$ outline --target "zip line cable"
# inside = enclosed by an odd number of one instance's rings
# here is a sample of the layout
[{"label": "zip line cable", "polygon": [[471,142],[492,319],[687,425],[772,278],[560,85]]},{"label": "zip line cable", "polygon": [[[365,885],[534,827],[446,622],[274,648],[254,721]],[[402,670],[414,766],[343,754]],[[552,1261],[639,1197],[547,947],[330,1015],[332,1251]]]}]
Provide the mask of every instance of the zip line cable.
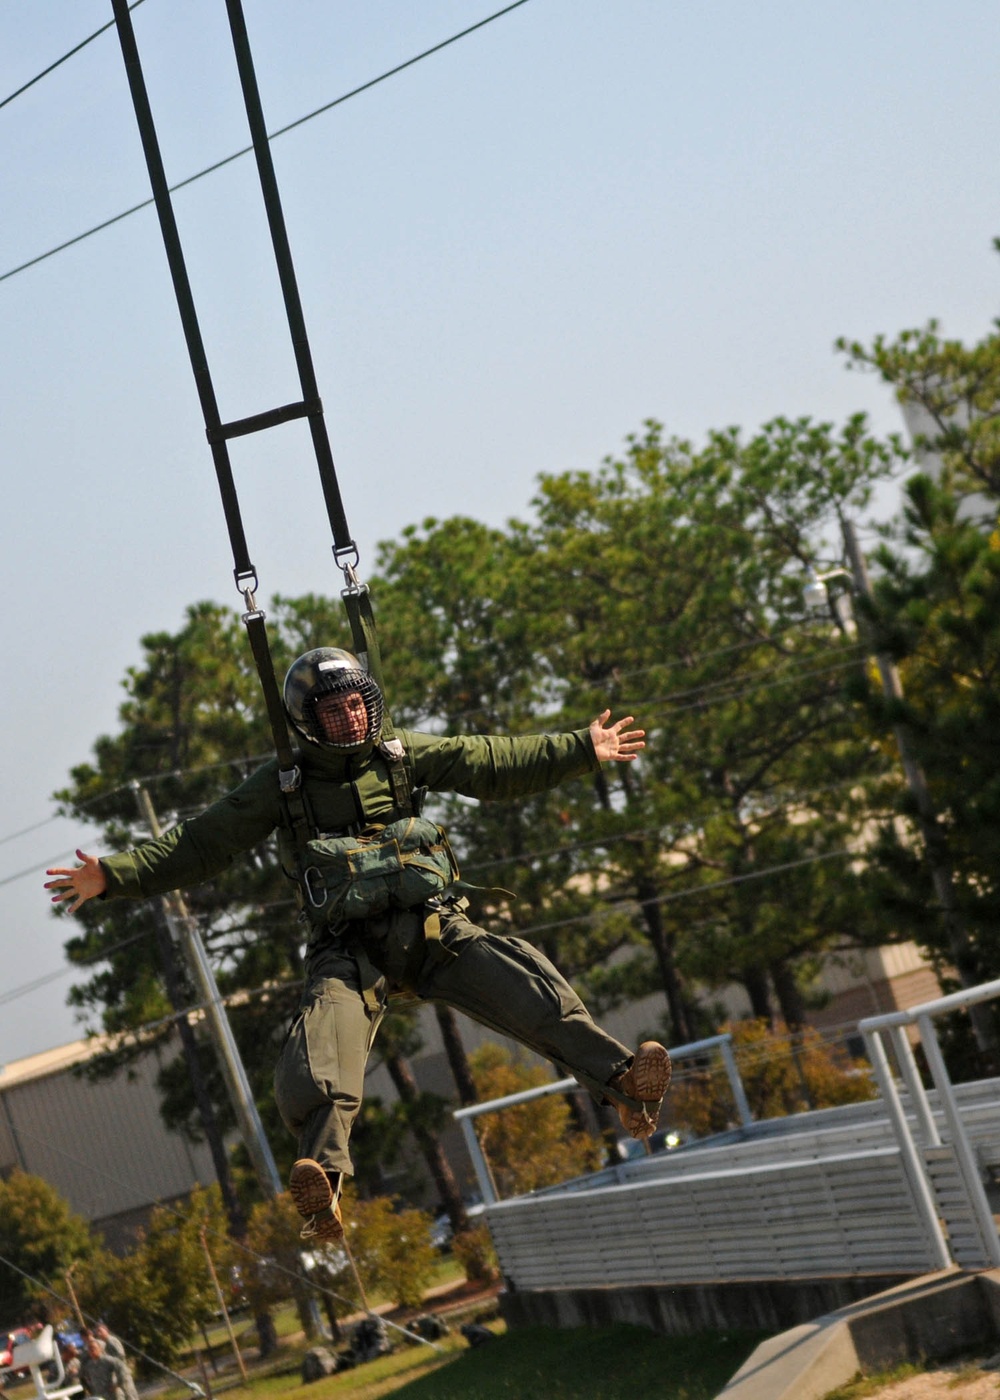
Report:
[{"label": "zip line cable", "polygon": [[[21,95],[72,57],[81,51],[97,38],[108,30],[114,27],[115,21],[112,19],[60,57],[16,90],[0,101],[0,109],[8,105]],[[133,12],[144,0],[135,0],[129,6],[129,10]]]},{"label": "zip line cable", "polygon": [[[314,1281],[283,1265],[271,1256],[264,1256],[225,1231],[212,1228],[206,1224],[206,1232],[256,1263],[264,1263],[269,1270],[283,1274],[297,1283],[307,1282],[308,1286],[338,1302],[353,1306],[355,1300]],[[84,1161],[62,1147],[18,1125],[18,1136],[41,1145],[73,1165],[105,1183],[129,1190],[131,1184],[105,1169]],[[437,1351],[443,1350],[430,1340],[386,1318],[380,1318],[386,1325],[415,1341],[419,1341]],[[192,1387],[191,1383],[154,1360],[132,1343],[128,1343],[128,1349],[201,1394],[200,1388]],[[183,1210],[168,1202],[158,1202],[157,1208],[186,1223],[190,1218]],[[0,1254],[0,1262],[8,1265],[27,1279],[31,1277]],[[44,1288],[66,1306],[71,1305],[42,1282]],[[376,1315],[362,1297],[362,1310],[370,1316]],[[98,1318],[86,1317],[93,1326]],[[342,1243],[346,1250],[346,1238]]]},{"label": "zip line cable", "polygon": [[[272,141],[370,89],[444,49],[527,3],[529,0],[514,0],[510,4],[319,107],[268,134],[267,141]],[[152,205],[155,199],[150,197],[48,250],[1,274],[0,282],[7,280],[85,240]],[[174,193],[219,170],[252,152],[254,146],[248,145],[169,187],[169,193]]]},{"label": "zip line cable", "polygon": [[[74,1315],[76,1310],[71,1300],[64,1297],[44,1281],[29,1273],[1,1254],[0,1262],[36,1287],[42,1290],[61,1304],[70,1316]],[[161,1372],[179,1383],[194,1394],[203,1397],[205,1393],[201,1386],[184,1377],[150,1356],[132,1343],[127,1341],[128,1349]],[[100,1319],[85,1315],[85,1320],[94,1327]]]}]

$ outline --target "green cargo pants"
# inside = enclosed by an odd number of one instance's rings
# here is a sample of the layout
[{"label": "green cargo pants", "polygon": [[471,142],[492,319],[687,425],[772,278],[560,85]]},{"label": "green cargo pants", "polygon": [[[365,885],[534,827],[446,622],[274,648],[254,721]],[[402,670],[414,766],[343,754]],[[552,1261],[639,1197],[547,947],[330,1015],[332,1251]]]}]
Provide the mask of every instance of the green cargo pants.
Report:
[{"label": "green cargo pants", "polygon": [[522,939],[497,935],[477,927],[465,915],[461,902],[440,907],[440,937],[425,937],[423,911],[400,911],[326,934],[307,958],[307,985],[274,1071],[276,1103],[286,1127],[298,1138],[298,1156],[313,1158],[330,1171],[352,1172],[348,1138],[362,1101],[365,1068],[385,1005],[387,985],[404,986],[425,1000],[440,1001],[556,1062],[601,1101],[608,1081],[629,1066],[632,1052],[598,1027],[568,983],[544,956]]}]

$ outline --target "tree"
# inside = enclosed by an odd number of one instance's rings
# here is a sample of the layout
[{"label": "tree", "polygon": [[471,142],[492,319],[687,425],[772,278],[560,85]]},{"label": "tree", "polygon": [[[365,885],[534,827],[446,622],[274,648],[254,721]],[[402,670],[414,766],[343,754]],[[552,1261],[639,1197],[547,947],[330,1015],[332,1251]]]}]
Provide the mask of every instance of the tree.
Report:
[{"label": "tree", "polygon": [[[758,1120],[877,1098],[877,1090],[866,1062],[853,1060],[837,1046],[828,1046],[812,1027],[796,1038],[783,1027],[773,1028],[766,1020],[752,1019],[722,1027],[732,1033],[736,1061],[754,1118]],[[710,1069],[688,1071],[672,1089],[667,1110],[671,1125],[689,1130],[699,1137],[724,1131],[737,1121],[729,1083],[724,1067],[717,1059]]]},{"label": "tree", "polygon": [[[899,444],[878,442],[858,416],[841,428],[777,420],[746,441],[734,430],[710,435],[703,449],[665,438],[654,422],[597,472],[542,476],[532,524],[512,522],[504,536],[465,519],[426,522],[380,554],[387,663],[408,717],[426,706],[442,711],[447,732],[577,727],[609,703],[637,712],[652,733],[642,763],[515,804],[436,803],[471,878],[518,891],[515,904],[494,903],[495,927],[522,932],[607,1005],[616,984],[631,993],[663,987],[674,1040],[690,1040],[705,1027],[692,986],[742,980],[757,1014],[771,1015],[773,996],[790,1024],[802,1024],[807,984],[824,949],[855,937],[870,942],[892,934],[865,896],[863,871],[847,860],[892,763],[845,699],[845,677],[862,665],[862,647],[842,632],[810,621],[801,598],[805,566],[824,553],[839,510],[863,508],[873,484],[898,469]],[[775,867],[789,871],[780,881],[759,878]]]},{"label": "tree", "polygon": [[[943,338],[933,321],[925,329],[905,331],[894,339],[876,337],[871,346],[841,341],[852,365],[877,372],[905,403],[918,406],[926,430],[916,439],[916,458],[924,467],[905,484],[902,511],[873,557],[878,573],[870,619],[876,646],[898,663],[904,690],[902,701],[889,702],[874,688],[863,694],[875,731],[883,736],[891,725],[904,725],[927,781],[934,816],[922,839],[911,793],[899,793],[895,825],[886,824],[879,852],[887,880],[882,898],[894,905],[946,975],[952,968],[964,986],[996,977],[1000,968],[1000,888],[998,884],[1000,780],[995,737],[1000,716],[1000,534],[996,525],[1000,496],[1000,334],[996,329],[972,346]],[[930,860],[946,863],[957,906],[957,922],[949,920],[928,879]],[[996,1056],[996,1024],[985,1033]]]},{"label": "tree", "polygon": [[226,1219],[218,1187],[208,1190],[196,1189],[183,1205],[154,1208],[147,1228],[140,1232],[135,1248],[121,1258],[102,1253],[76,1274],[78,1296],[86,1316],[102,1318],[136,1350],[167,1366],[175,1363],[189,1344],[192,1333],[213,1320],[218,1303],[200,1239],[205,1228],[223,1265]]},{"label": "tree", "polygon": [[[603,1154],[602,1143],[572,1128],[570,1108],[565,1098],[552,1095],[477,1118],[478,1137],[501,1196],[526,1192],[563,1181],[598,1168]],[[485,1042],[470,1057],[480,1101],[501,1097],[550,1082],[551,1077],[543,1066],[529,1064],[523,1056],[515,1056],[497,1043]]]},{"label": "tree", "polygon": [[52,1291],[58,1298],[65,1295],[64,1274],[72,1264],[93,1259],[99,1252],[86,1223],[51,1186],[39,1177],[15,1169],[7,1179],[0,1182],[0,1254],[9,1263],[0,1272],[0,1314],[13,1320],[28,1317],[52,1306]]}]

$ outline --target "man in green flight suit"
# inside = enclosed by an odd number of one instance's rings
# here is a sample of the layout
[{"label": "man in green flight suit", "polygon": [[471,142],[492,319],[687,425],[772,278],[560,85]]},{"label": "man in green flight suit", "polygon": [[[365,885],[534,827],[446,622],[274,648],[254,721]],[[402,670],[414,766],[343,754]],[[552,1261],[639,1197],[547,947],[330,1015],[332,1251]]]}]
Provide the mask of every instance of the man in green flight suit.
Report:
[{"label": "man in green flight suit", "polygon": [[[302,1236],[330,1243],[343,1235],[339,1201],[343,1175],[352,1171],[348,1139],[361,1104],[365,1066],[391,987],[404,987],[422,999],[442,1001],[561,1065],[600,1101],[615,1103],[624,1127],[637,1139],[651,1135],[670,1079],[670,1055],[657,1042],[646,1042],[634,1053],[597,1026],[571,987],[551,963],[526,941],[480,929],[465,916],[468,903],[450,875],[421,903],[347,918],[342,913],[351,878],[332,884],[311,859],[317,839],[304,849],[280,790],[277,759],[271,761],[203,813],[128,851],[100,859],[78,851],[79,867],[49,869],[53,903],[70,901],[70,913],[92,898],[147,897],[201,883],[278,829],[283,867],[298,884],[300,904],[311,931],[306,948],[306,988],[275,1068],[275,1095],[282,1118],[299,1143],[288,1187],[304,1223]],[[547,790],[567,779],[598,770],[603,761],[632,762],[644,746],[642,729],[628,730],[632,716],[611,723],[608,709],[585,729],[565,734],[441,737],[404,729],[388,740],[383,737],[384,706],[379,686],[353,655],[336,648],[316,648],[295,660],[283,685],[286,712],[300,739],[301,805],[312,838],[358,837],[377,842],[386,826],[414,816],[413,790],[449,791],[480,799],[511,799]],[[441,854],[444,833],[422,850]]]}]

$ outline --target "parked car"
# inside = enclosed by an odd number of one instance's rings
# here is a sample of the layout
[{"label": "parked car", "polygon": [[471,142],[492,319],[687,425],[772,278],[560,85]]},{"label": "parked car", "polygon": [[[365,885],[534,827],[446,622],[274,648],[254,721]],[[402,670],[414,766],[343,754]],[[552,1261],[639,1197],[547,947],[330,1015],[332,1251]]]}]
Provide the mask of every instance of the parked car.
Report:
[{"label": "parked car", "polygon": [[[665,1127],[654,1132],[649,1139],[650,1150],[654,1153],[673,1151],[692,1140],[691,1135],[681,1130]],[[644,1141],[625,1137],[617,1142],[617,1148],[620,1159],[626,1161],[638,1159],[647,1155]]]},{"label": "parked car", "polygon": [[13,1347],[19,1343],[30,1340],[31,1334],[27,1328],[17,1328],[10,1331],[0,1333],[0,1384],[9,1384],[28,1375],[28,1368],[13,1369]]}]

